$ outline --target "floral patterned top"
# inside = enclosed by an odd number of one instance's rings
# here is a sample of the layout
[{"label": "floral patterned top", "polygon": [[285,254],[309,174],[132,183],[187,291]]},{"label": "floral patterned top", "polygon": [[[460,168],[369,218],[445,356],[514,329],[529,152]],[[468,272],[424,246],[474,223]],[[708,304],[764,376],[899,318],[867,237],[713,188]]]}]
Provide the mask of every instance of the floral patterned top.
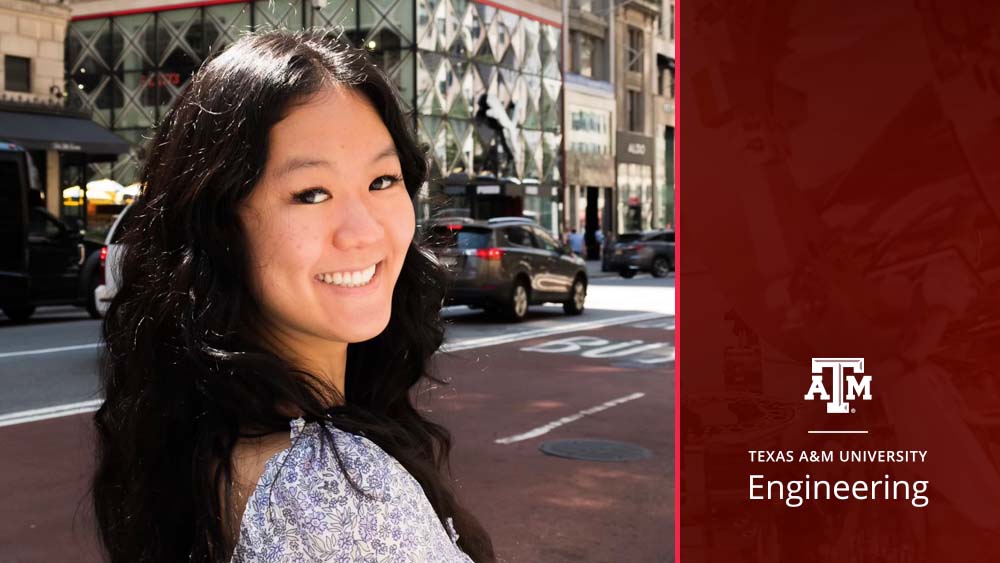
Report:
[{"label": "floral patterned top", "polygon": [[356,484],[374,498],[366,498],[353,489],[337,463],[333,450],[323,438],[318,423],[307,423],[301,418],[291,421],[292,446],[269,459],[261,477],[247,502],[240,526],[240,534],[231,563],[314,562],[471,563],[471,559],[461,551],[451,518],[447,519],[448,531],[441,523],[419,484],[400,463],[367,438],[330,427],[344,466]]}]

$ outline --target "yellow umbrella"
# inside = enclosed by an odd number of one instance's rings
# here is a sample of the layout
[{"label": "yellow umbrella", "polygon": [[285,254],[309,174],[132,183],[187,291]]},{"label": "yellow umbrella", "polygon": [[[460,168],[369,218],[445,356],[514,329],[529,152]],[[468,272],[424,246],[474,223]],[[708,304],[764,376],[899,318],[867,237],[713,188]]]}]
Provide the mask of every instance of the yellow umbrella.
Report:
[{"label": "yellow umbrella", "polygon": [[120,183],[109,179],[102,179],[92,181],[87,183],[87,191],[86,193],[88,201],[102,201],[110,203],[114,203],[117,193],[124,188]]},{"label": "yellow umbrella", "polygon": [[134,200],[139,194],[141,190],[141,183],[136,182],[123,188],[116,193],[115,203],[122,204],[127,204]]},{"label": "yellow umbrella", "polygon": [[[87,190],[86,194],[89,202],[115,203],[118,192],[124,188],[119,183],[109,179],[103,179],[92,181],[87,183]],[[83,193],[79,186],[72,186],[63,190],[64,205],[76,206],[80,205],[82,201]]]}]

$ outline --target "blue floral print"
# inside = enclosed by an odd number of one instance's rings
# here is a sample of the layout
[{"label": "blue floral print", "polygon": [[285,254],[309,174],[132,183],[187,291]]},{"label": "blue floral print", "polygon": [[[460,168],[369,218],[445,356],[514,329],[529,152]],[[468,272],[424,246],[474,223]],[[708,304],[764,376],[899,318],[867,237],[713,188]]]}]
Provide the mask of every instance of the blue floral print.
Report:
[{"label": "blue floral print", "polygon": [[368,439],[329,426],[346,470],[355,483],[372,497],[366,498],[353,489],[338,465],[333,449],[323,439],[318,423],[307,423],[300,418],[290,422],[292,446],[269,459],[242,516],[239,539],[230,563],[342,562],[347,563],[472,563],[457,545],[458,537],[450,517],[443,526],[419,484],[400,463]]}]

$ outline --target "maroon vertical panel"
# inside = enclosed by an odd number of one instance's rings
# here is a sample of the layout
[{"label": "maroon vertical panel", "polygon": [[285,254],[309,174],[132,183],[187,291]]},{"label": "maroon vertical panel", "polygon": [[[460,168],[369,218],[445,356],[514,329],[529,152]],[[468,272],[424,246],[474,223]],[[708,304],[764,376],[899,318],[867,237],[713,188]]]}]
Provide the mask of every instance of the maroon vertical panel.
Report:
[{"label": "maroon vertical panel", "polygon": [[[937,0],[732,2],[685,0],[679,12],[680,85],[678,265],[679,481],[679,549],[682,563],[761,561],[856,561],[917,562],[1000,560],[1000,194],[1000,2]],[[840,378],[832,364],[813,366],[822,358],[842,360]]]}]

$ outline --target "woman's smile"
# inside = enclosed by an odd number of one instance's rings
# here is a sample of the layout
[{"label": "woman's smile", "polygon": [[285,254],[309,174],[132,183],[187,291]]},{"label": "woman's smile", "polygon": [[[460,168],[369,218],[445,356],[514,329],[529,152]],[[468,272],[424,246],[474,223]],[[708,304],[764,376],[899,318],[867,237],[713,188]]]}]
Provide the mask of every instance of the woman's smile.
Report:
[{"label": "woman's smile", "polygon": [[380,288],[384,261],[380,262],[364,270],[326,273],[315,276],[314,281],[340,294],[355,296],[361,296],[369,294]]}]

